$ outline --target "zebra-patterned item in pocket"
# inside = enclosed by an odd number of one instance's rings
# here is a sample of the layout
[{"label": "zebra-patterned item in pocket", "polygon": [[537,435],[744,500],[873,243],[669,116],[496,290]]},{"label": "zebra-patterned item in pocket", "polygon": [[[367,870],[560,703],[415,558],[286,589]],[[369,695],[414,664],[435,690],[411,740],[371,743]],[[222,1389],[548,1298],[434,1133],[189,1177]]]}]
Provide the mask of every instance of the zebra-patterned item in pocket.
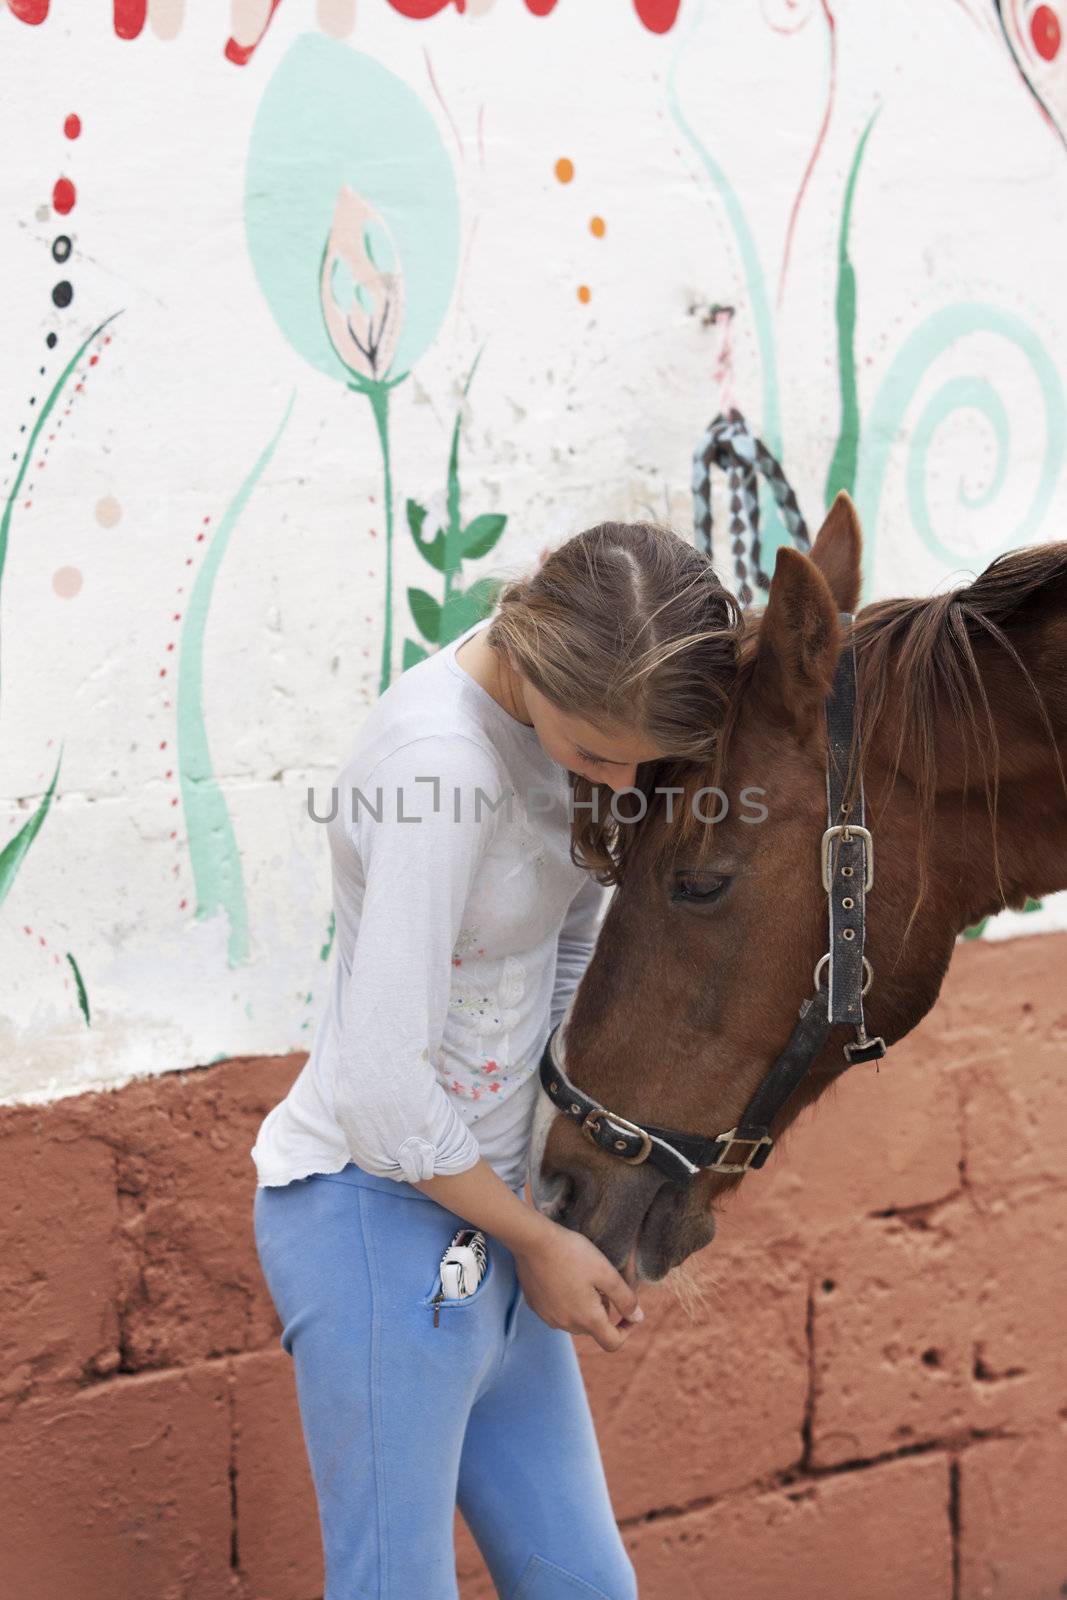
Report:
[{"label": "zebra-patterned item in pocket", "polygon": [[455,1299],[464,1298],[474,1293],[486,1270],[487,1254],[485,1236],[480,1230],[465,1228],[457,1231],[442,1258],[440,1271],[442,1292],[445,1297]]}]

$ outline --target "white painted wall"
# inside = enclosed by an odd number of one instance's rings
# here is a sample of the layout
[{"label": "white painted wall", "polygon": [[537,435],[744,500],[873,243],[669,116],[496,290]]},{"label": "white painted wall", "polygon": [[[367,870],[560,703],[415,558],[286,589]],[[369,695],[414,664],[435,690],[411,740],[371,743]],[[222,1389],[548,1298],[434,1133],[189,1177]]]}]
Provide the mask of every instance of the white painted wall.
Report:
[{"label": "white painted wall", "polygon": [[[246,67],[227,61],[225,8],[156,6],[141,38],[117,40],[105,10],[55,2],[47,21],[31,27],[0,8],[4,367],[0,419],[8,499],[36,413],[82,339],[115,312],[52,413],[64,424],[14,496],[0,595],[0,851],[38,811],[62,753],[55,796],[0,905],[0,1100],[42,1099],[219,1058],[307,1046],[325,987],[331,893],[325,840],[305,810],[309,783],[324,794],[377,687],[383,611],[382,460],[369,403],[308,363],[283,334],[254,271],[244,230],[246,163],[258,104],[289,51],[308,32],[374,58],[414,91],[431,114],[454,172],[462,227],[459,277],[440,331],[391,399],[397,649],[413,632],[403,591],[433,578],[403,524],[408,495],[441,514],[450,429],[465,375],[484,349],[464,412],[461,475],[465,514],[507,513],[503,541],[465,576],[521,569],[544,547],[605,516],[654,516],[689,531],[691,451],[723,401],[717,334],[694,308],[734,304],[731,400],[765,433],[773,355],[784,465],[809,519],[817,524],[840,419],[836,305],[842,203],[858,139],[879,106],[856,183],[849,247],[859,297],[855,346],[861,437],[857,499],[868,516],[868,598],[963,582],[1003,548],[1066,534],[1067,478],[1063,473],[1067,155],[1063,58],[1024,54],[1034,6],[1008,7],[1015,61],[988,0],[835,0],[684,0],[675,27],[656,36],[623,0],[562,0],[551,16],[532,17],[520,0],[485,0],[414,22],[382,0],[361,0],[350,32],[344,5],[282,4]],[[229,534],[210,595],[201,654],[203,731],[238,864],[246,941],[223,910],[198,915],[175,691],[192,593],[226,513],[287,415],[273,452]],[[909,446],[930,396],[951,379],[983,380],[988,416],[964,404],[934,434],[924,473],[909,468]],[[931,361],[892,429],[881,495],[867,420],[894,413],[888,397],[911,348]],[[1065,895],[1035,913],[997,918],[987,938],[1067,926]],[[996,481],[996,396],[1010,425],[1002,480],[985,507],[966,505]],[[933,537],[917,527],[908,483],[926,484]],[[78,201],[65,218],[49,202],[61,174],[75,181]],[[789,218],[814,155],[797,214],[790,267],[779,285]],[[255,38],[258,8],[237,6],[238,23]],[[50,246],[65,231],[74,253],[60,266]],[[56,309],[52,285],[67,278],[73,302]],[[722,518],[715,553],[733,577]],[[80,137],[64,137],[67,114],[81,117]],[[70,956],[85,982],[87,1025]]]}]

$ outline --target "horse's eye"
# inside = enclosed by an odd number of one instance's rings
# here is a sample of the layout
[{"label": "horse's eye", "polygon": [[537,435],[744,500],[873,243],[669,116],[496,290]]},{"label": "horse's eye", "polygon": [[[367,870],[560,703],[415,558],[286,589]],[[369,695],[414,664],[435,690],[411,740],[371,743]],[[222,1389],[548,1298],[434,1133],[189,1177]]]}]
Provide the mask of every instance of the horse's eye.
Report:
[{"label": "horse's eye", "polygon": [[673,899],[706,903],[719,897],[730,881],[728,877],[681,873],[674,878]]}]

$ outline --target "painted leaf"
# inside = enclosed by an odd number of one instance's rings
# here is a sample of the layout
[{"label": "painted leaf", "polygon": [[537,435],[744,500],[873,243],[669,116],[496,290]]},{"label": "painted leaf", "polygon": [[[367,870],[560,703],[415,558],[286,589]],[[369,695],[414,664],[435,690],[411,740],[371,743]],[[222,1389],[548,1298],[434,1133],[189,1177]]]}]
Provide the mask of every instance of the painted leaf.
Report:
[{"label": "painted leaf", "polygon": [[421,634],[431,643],[439,642],[441,629],[442,611],[439,602],[425,590],[409,587],[407,593],[412,615]]},{"label": "painted leaf", "polygon": [[419,662],[428,658],[428,653],[418,642],[405,638],[402,654],[402,672]]},{"label": "painted leaf", "polygon": [[61,750],[49,787],[34,814],[0,852],[0,904],[4,900],[12,885],[23,861],[47,815],[53,798],[62,756]]},{"label": "painted leaf", "polygon": [[90,1011],[86,987],[78,964],[72,953],[68,951],[66,957],[74,978],[78,1000],[79,1007],[87,1025],[91,1025]]},{"label": "painted leaf", "polygon": [[454,590],[446,601],[441,621],[440,643],[448,643],[489,614],[493,607],[500,579],[483,578],[479,580],[464,591]]},{"label": "painted leaf", "polygon": [[444,532],[439,529],[432,540],[425,540],[422,532],[427,514],[426,509],[413,500],[407,499],[406,506],[408,525],[415,543],[423,557],[438,571],[443,571],[445,562],[446,544]]},{"label": "painted leaf", "polygon": [[475,559],[485,555],[496,545],[504,530],[507,521],[506,514],[484,514],[473,519],[463,532],[463,559]]}]

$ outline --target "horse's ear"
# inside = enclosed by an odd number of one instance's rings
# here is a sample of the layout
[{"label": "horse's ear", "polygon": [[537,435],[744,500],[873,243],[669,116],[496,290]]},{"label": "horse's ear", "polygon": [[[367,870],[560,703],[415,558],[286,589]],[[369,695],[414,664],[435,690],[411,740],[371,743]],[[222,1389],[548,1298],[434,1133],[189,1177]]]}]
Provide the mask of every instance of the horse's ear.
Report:
[{"label": "horse's ear", "polygon": [[855,612],[859,600],[861,581],[862,535],[856,508],[846,491],[840,490],[837,495],[820,529],[809,557],[823,574],[839,611]]},{"label": "horse's ear", "polygon": [[835,599],[825,578],[809,557],[785,545],[778,549],[768,602],[760,622],[752,689],[769,719],[786,726],[802,741],[813,732],[831,688],[842,641]]}]

